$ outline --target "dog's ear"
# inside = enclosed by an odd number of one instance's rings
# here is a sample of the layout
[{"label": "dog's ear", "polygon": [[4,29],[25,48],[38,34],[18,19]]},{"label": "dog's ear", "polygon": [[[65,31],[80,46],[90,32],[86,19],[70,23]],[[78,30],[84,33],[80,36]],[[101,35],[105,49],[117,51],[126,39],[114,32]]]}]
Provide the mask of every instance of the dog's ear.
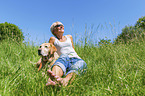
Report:
[{"label": "dog's ear", "polygon": [[50,54],[55,54],[53,53],[57,51],[56,47],[52,44],[50,44]]}]

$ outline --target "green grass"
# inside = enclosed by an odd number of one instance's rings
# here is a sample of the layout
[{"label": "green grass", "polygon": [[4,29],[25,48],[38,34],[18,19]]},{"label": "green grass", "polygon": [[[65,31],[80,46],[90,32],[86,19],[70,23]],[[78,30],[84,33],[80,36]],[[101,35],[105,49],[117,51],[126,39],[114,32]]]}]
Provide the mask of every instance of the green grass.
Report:
[{"label": "green grass", "polygon": [[83,95],[84,96],[88,95],[93,96],[100,95],[98,96],[111,95],[124,95],[128,96],[134,95],[138,95],[142,96],[145,95],[145,42],[141,42],[129,44],[124,45],[124,44],[115,45],[111,44],[98,47],[92,46],[75,46],[76,51],[81,58],[85,60],[88,65],[88,69],[86,73],[82,76],[77,76],[74,82],[66,87],[46,87],[45,85],[48,79],[48,75],[44,76],[42,74],[43,70],[37,73],[37,69],[34,64],[41,58],[37,55],[37,51],[38,47],[27,44],[18,44],[14,42],[10,42],[4,41],[6,42],[0,42],[0,73],[1,71],[0,78],[0,96],[22,96],[20,95],[29,96],[50,96],[48,95],[56,96],[60,95],[61,96],[79,96]]}]

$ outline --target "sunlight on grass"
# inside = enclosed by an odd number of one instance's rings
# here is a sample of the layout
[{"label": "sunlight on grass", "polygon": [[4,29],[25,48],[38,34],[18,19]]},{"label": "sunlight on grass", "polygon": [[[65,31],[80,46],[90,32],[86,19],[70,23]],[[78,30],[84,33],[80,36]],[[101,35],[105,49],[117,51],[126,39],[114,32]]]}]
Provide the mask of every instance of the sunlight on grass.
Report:
[{"label": "sunlight on grass", "polygon": [[[49,77],[45,74],[43,77],[42,73],[44,70],[38,72],[35,66],[35,62],[37,62],[40,57],[37,54],[38,46],[27,44],[20,44],[13,42],[7,41],[3,41],[5,42],[0,42],[0,51],[1,49],[0,58],[0,83],[1,81],[0,94],[2,96],[7,96],[12,95],[16,96],[27,95],[37,96],[41,95],[41,96],[45,95],[49,96],[50,95],[54,96],[58,95],[63,96],[75,96],[88,95],[93,96],[100,95],[104,96],[105,95],[141,95],[145,95],[145,54],[145,41],[132,42],[131,44],[120,44],[116,45],[111,43],[107,44],[102,44],[101,46],[91,45],[85,42],[81,45],[75,45],[75,49],[80,57],[85,60],[88,65],[87,72],[82,76],[77,76],[72,84],[65,87],[46,87],[45,85]],[[86,39],[90,37],[86,37]]]}]

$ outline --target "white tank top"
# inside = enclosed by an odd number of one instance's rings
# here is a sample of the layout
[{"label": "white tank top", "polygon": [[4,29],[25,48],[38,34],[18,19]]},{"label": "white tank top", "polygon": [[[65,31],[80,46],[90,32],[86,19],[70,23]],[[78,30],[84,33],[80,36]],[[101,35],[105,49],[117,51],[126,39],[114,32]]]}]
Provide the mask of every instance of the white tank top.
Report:
[{"label": "white tank top", "polygon": [[70,57],[73,57],[80,58],[77,54],[72,46],[72,43],[70,37],[69,37],[66,35],[65,34],[66,40],[67,41],[61,42],[56,38],[54,44],[54,45],[57,49],[57,52],[59,56],[62,54],[66,54]]}]

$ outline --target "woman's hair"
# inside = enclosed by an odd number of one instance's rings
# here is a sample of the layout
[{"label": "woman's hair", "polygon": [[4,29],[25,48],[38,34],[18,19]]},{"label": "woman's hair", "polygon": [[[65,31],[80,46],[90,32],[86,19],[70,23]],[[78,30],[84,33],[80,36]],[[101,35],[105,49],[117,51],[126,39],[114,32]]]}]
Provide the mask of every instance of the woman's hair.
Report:
[{"label": "woman's hair", "polygon": [[61,22],[57,21],[58,22],[55,22],[51,25],[50,30],[54,36],[54,34],[53,34],[55,26],[60,24],[64,26]]}]

